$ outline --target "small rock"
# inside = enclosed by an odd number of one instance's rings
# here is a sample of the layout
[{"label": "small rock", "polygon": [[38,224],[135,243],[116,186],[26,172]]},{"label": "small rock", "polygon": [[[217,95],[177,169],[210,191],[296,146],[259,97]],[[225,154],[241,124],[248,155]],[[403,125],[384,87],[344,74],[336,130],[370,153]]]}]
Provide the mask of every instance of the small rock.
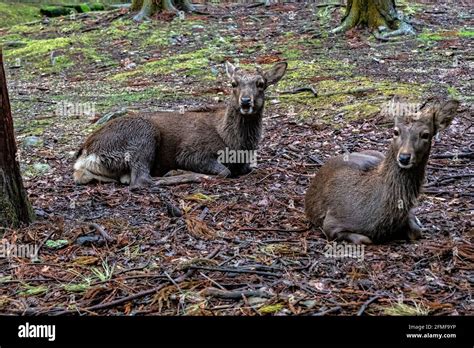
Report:
[{"label": "small rock", "polygon": [[252,306],[264,303],[265,302],[269,299],[266,298],[258,297],[249,297],[248,299],[248,303]]},{"label": "small rock", "polygon": [[106,114],[98,120],[95,124],[99,125],[102,124],[103,124],[111,120],[125,115],[128,113],[128,109],[126,108],[122,108],[117,111],[111,112]]},{"label": "small rock", "polygon": [[305,306],[309,309],[311,309],[316,306],[316,301],[314,300],[305,300],[307,301],[302,301],[301,304],[303,304]]},{"label": "small rock", "polygon": [[35,163],[33,166],[34,170],[39,173],[44,173],[48,172],[51,168],[48,164],[42,163]]},{"label": "small rock", "polygon": [[23,141],[23,145],[29,147],[34,147],[39,146],[43,143],[42,139],[36,136],[28,136],[30,137],[26,137]]},{"label": "small rock", "polygon": [[263,207],[264,207],[268,206],[268,200],[265,198],[264,198],[258,202],[257,205]]}]

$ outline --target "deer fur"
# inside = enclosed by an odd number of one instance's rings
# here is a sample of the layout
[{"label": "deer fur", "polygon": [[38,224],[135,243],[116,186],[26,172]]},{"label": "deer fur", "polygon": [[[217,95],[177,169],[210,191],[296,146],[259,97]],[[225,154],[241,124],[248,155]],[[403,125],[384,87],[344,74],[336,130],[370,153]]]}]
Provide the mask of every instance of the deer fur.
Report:
[{"label": "deer fur", "polygon": [[433,99],[426,102],[416,113],[395,117],[394,136],[385,155],[376,151],[366,151],[335,157],[322,166],[311,182],[306,194],[305,205],[306,215],[312,224],[322,229],[330,240],[344,240],[358,244],[379,243],[395,239],[417,239],[421,237],[421,228],[412,210],[415,205],[423,183],[433,135],[449,126],[456,113],[459,103],[454,100],[444,101]]},{"label": "deer fur", "polygon": [[218,153],[226,149],[255,151],[258,147],[262,132],[262,121],[264,106],[264,92],[267,87],[278,82],[286,72],[287,64],[283,62],[277,63],[269,70],[265,72],[258,70],[254,73],[243,71],[226,61],[226,72],[232,83],[232,92],[226,107],[205,112],[193,112],[179,113],[159,112],[146,115],[124,117],[111,121],[90,136],[79,150],[74,169],[74,181],[79,184],[86,184],[93,180],[105,182],[116,182],[129,183],[133,187],[150,184],[151,176],[161,176],[173,169],[182,169],[200,173],[223,176],[235,176],[247,173],[251,170],[250,163],[222,163],[218,161]]}]

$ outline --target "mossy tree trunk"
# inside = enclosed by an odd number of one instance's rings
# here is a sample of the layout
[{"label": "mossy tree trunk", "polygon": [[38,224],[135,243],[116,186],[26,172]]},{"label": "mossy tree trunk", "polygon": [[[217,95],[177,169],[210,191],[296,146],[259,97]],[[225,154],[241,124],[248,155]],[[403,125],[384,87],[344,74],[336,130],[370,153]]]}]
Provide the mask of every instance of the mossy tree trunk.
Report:
[{"label": "mossy tree trunk", "polygon": [[333,33],[341,32],[356,27],[365,27],[383,35],[381,36],[391,36],[403,34],[413,33],[413,29],[406,23],[398,12],[396,8],[395,0],[348,0],[345,14],[343,18],[340,26],[332,30]]},{"label": "mossy tree trunk", "polygon": [[16,159],[16,155],[17,149],[14,134],[13,123],[7,89],[6,76],[3,64],[3,57],[1,49],[0,52],[0,227],[15,227],[22,223],[29,223],[35,218],[25,190],[23,184],[18,163]]},{"label": "mossy tree trunk", "polygon": [[136,21],[140,21],[150,17],[155,14],[161,11],[165,11],[177,13],[179,11],[190,12],[194,12],[194,7],[190,1],[191,0],[132,0],[131,9],[133,11],[138,11],[134,18]]}]

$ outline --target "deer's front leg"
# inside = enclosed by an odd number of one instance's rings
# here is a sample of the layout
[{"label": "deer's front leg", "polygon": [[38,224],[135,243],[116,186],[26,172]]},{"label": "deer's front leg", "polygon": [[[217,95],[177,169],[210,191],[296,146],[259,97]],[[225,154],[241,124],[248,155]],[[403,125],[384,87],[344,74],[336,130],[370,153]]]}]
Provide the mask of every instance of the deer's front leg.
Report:
[{"label": "deer's front leg", "polygon": [[215,175],[222,177],[231,177],[231,171],[224,165],[214,158],[202,158],[199,162],[194,164],[187,168],[192,171],[204,174]]},{"label": "deer's front leg", "polygon": [[229,168],[231,171],[233,177],[237,177],[238,176],[247,174],[251,172],[252,170],[249,163],[245,163],[241,164],[238,164],[230,165]]},{"label": "deer's front leg", "polygon": [[323,222],[323,230],[327,237],[331,240],[341,241],[342,240],[347,241],[351,243],[358,244],[372,244],[372,240],[368,237],[364,235],[357,233],[353,232],[348,228],[346,224],[342,223],[335,218],[331,215],[330,211],[328,211]]},{"label": "deer's front leg", "polygon": [[421,238],[422,236],[422,232],[424,229],[421,223],[412,211],[409,212],[407,231],[407,237],[411,240],[416,240]]}]

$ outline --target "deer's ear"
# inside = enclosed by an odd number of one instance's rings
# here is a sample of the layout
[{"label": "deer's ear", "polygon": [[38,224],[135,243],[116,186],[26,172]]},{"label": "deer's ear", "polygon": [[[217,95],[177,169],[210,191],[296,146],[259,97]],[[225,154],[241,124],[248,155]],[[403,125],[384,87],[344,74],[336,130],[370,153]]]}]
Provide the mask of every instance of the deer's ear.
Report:
[{"label": "deer's ear", "polygon": [[284,75],[286,71],[287,67],[287,63],[285,62],[279,62],[274,65],[271,69],[263,73],[263,77],[265,78],[267,86],[277,83]]},{"label": "deer's ear", "polygon": [[232,64],[230,62],[226,61],[225,63],[226,71],[227,74],[230,79],[232,79],[236,70],[236,67]]},{"label": "deer's ear", "polygon": [[458,107],[460,103],[456,100],[449,100],[440,103],[434,107],[434,119],[435,133],[445,129],[449,126],[456,115]]}]

